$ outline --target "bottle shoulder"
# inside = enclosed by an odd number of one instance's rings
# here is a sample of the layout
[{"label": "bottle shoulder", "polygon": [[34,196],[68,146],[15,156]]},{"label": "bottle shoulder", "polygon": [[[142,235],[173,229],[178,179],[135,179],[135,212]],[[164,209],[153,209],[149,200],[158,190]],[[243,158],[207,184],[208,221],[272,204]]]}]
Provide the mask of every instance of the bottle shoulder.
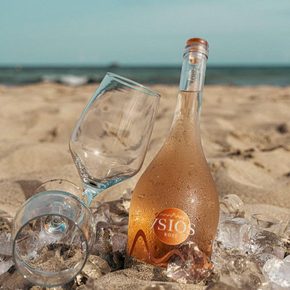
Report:
[{"label": "bottle shoulder", "polygon": [[[156,188],[163,188],[167,192],[188,192],[188,188],[190,188],[190,192],[193,192],[192,188],[197,189],[205,188],[207,186],[214,187],[213,181],[208,164],[205,158],[199,137],[198,131],[193,130],[189,131],[181,125],[177,128],[175,127],[171,130],[170,134],[161,148],[144,172],[137,184],[137,189],[148,190],[154,192]],[[183,131],[179,129],[185,129]]]},{"label": "bottle shoulder", "polygon": [[164,144],[149,165],[143,174],[144,175],[155,177],[157,176],[160,178],[175,180],[176,178],[188,176],[192,179],[198,179],[200,175],[206,176],[210,175],[210,170],[203,152],[201,145],[197,143],[186,143],[181,140],[177,140],[169,138]]}]

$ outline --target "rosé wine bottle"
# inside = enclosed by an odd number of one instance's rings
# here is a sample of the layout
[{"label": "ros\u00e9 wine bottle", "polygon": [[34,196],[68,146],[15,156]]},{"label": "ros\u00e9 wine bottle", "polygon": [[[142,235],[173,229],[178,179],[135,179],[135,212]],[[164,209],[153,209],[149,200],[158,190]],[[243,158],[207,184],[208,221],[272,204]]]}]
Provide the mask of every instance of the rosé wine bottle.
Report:
[{"label": "ros\u00e9 wine bottle", "polygon": [[212,244],[216,234],[219,216],[219,208],[218,195],[202,148],[199,127],[199,114],[201,106],[203,88],[208,52],[208,42],[199,38],[192,38],[187,41],[184,54],[177,105],[173,123],[169,135],[161,149],[138,181],[133,193],[129,218],[128,243],[127,251],[129,255],[149,263],[162,266],[166,265],[171,256],[177,253],[180,246],[189,241],[194,241],[209,258],[212,251]]}]

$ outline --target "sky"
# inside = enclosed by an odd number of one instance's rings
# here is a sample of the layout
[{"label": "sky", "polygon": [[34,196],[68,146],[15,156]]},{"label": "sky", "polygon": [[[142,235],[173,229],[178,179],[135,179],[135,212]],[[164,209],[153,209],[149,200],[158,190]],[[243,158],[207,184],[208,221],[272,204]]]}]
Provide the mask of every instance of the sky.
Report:
[{"label": "sky", "polygon": [[290,0],[142,0],[16,0],[0,0],[0,66],[9,65],[106,65],[116,62],[122,65],[175,65],[181,63],[182,53],[186,39],[193,37],[201,37],[207,39],[210,47],[209,65],[290,65]]}]

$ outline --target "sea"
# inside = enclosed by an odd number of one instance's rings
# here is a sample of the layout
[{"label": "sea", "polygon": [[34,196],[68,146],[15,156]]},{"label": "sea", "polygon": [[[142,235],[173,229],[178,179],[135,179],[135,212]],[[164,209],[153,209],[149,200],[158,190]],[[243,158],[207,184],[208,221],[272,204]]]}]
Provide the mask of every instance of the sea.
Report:
[{"label": "sea", "polygon": [[[178,85],[180,76],[180,66],[127,66],[112,65],[108,66],[62,66],[36,67],[22,66],[0,67],[0,84],[10,86],[24,85],[45,82],[50,82],[61,83],[73,86],[77,86],[92,83],[99,83],[107,72],[112,72],[131,79],[144,84],[155,84]],[[206,84],[211,85],[252,86],[261,85],[290,86],[290,67],[266,66],[261,67],[221,66],[208,66],[206,76]]]}]

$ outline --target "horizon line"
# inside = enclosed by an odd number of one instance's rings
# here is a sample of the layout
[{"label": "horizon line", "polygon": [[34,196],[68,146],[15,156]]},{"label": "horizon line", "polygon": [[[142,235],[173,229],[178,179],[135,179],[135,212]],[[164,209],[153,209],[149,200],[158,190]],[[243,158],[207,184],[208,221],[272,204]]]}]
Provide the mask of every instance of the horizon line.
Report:
[{"label": "horizon line", "polygon": [[[80,68],[115,68],[113,69],[122,68],[180,68],[182,64],[121,64],[117,63],[105,64],[72,64],[74,63],[66,64],[61,64],[59,63],[53,64],[2,64],[0,63],[0,69],[7,68],[13,68],[17,69],[26,68]],[[284,64],[275,63],[261,64],[241,64],[235,63],[237,64],[208,64],[207,67],[210,68],[268,68],[290,68],[290,63]]]}]

